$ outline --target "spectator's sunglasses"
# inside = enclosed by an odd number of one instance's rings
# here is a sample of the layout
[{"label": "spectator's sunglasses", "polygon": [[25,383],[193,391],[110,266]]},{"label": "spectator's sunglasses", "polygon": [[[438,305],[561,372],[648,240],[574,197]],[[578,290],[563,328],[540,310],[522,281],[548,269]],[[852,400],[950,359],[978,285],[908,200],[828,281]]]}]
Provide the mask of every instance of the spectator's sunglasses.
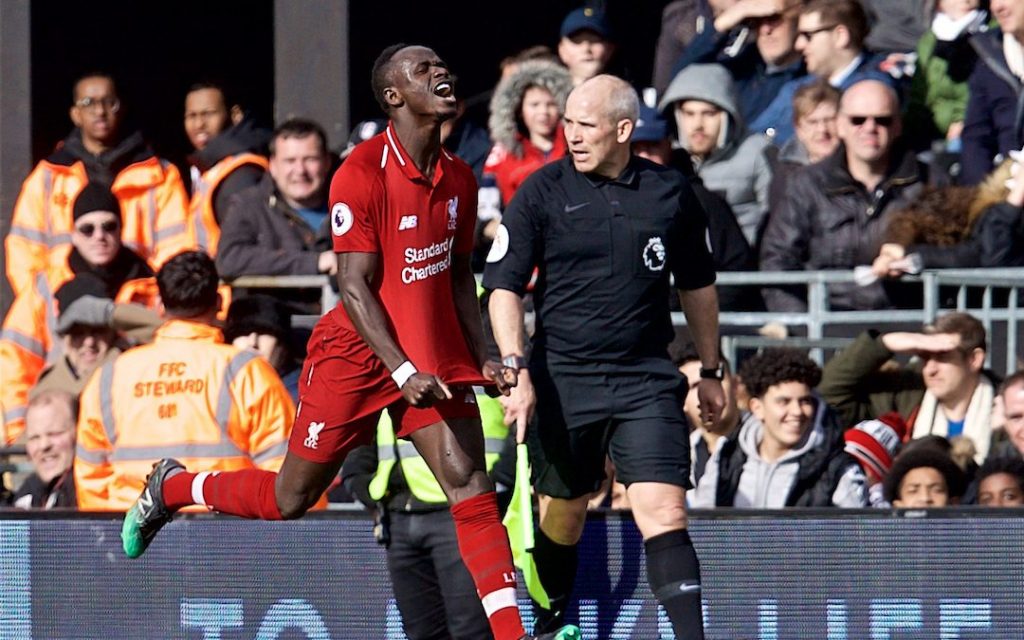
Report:
[{"label": "spectator's sunglasses", "polygon": [[113,235],[119,230],[119,223],[115,221],[107,221],[98,225],[91,223],[86,223],[76,226],[76,231],[87,237],[92,237],[96,231],[98,229],[104,233]]},{"label": "spectator's sunglasses", "polygon": [[848,118],[852,125],[859,127],[864,125],[868,120],[872,120],[877,126],[887,128],[893,124],[894,120],[894,116],[890,115],[874,116],[869,115],[867,116],[862,115],[854,116],[845,116]]}]

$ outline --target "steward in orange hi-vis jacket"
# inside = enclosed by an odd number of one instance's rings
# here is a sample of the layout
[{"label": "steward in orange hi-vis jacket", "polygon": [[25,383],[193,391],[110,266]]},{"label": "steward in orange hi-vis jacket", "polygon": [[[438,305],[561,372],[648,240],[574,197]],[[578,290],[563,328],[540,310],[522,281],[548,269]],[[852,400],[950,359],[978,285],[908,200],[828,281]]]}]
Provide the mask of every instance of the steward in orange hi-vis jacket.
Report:
[{"label": "steward in orange hi-vis jacket", "polygon": [[222,217],[227,213],[228,203],[235,194],[259,183],[269,165],[265,155],[270,136],[270,132],[255,125],[254,121],[246,117],[243,106],[235,101],[226,87],[218,83],[201,82],[191,86],[185,96],[184,112],[184,127],[186,135],[196,151],[188,159],[191,166],[192,192],[189,217],[189,228],[199,247],[213,257],[217,255]]},{"label": "steward in orange hi-vis jacket", "polygon": [[72,229],[72,204],[87,183],[96,182],[111,190],[120,202],[122,214],[121,237],[125,246],[139,254],[155,269],[175,254],[194,247],[195,242],[187,226],[188,205],[186,192],[178,169],[172,164],[156,156],[138,132],[122,137],[119,130],[121,104],[112,79],[104,74],[89,74],[76,81],[70,116],[76,127],[55,152],[39,163],[24,182],[15,207],[10,231],[5,240],[7,274],[16,295],[30,286],[36,274],[45,271],[48,266],[61,263],[66,255]]},{"label": "steward in orange hi-vis jacket", "polygon": [[185,96],[185,132],[196,151],[189,158],[192,168],[192,194],[189,217],[190,230],[198,245],[212,256],[216,256],[219,243],[222,218],[227,212],[229,200],[236,194],[259,183],[269,166],[265,153],[271,132],[255,125],[253,121],[245,117],[240,105],[230,103],[222,86],[211,84],[197,84]]},{"label": "steward in orange hi-vis jacket", "polygon": [[[74,156],[73,133],[61,150],[40,162],[25,181],[15,206],[11,229],[5,241],[7,273],[16,294],[30,286],[32,276],[60,263],[67,255],[72,227],[71,204],[89,179],[86,164]],[[187,205],[185,190],[178,169],[147,150],[140,150],[138,161],[130,163],[118,172],[111,187],[120,202],[123,213],[122,241],[156,268],[176,253],[193,248],[195,243],[186,225]],[[132,136],[126,142],[141,142],[141,137]]]},{"label": "steward in orange hi-vis jacket", "polygon": [[126,511],[141,490],[154,461],[170,455],[201,471],[222,471],[248,468],[279,469],[283,459],[294,411],[292,399],[271,366],[257,354],[220,343],[222,335],[218,329],[195,321],[173,320],[157,330],[154,343],[129,350],[101,368],[90,380],[82,394],[75,471],[79,508]]},{"label": "steward in orange hi-vis jacket", "polygon": [[[27,287],[17,295],[0,329],[0,404],[4,406],[5,440],[12,443],[23,431],[29,392],[46,364],[55,362],[63,356],[71,357],[57,333],[58,305],[64,285],[77,280],[80,288],[86,286],[83,279],[90,279],[89,295],[121,302],[142,302],[137,298],[145,289],[145,283],[152,279],[153,272],[144,259],[124,246],[120,238],[121,217],[119,201],[112,192],[96,183],[88,183],[79,193],[70,209],[73,224],[68,247],[62,253],[62,261],[37,274]],[[103,335],[103,343],[109,343],[109,335]],[[89,366],[80,372],[87,375]],[[86,341],[83,333],[78,336]]]},{"label": "steward in orange hi-vis jacket", "polygon": [[98,510],[126,510],[142,489],[153,462],[170,455],[200,471],[222,471],[255,468],[277,470],[283,461],[295,408],[288,392],[269,363],[252,351],[243,351],[224,343],[221,331],[210,325],[219,307],[216,270],[211,259],[201,252],[187,252],[172,259],[158,273],[157,280],[168,321],[156,333],[154,343],[129,350],[106,364],[90,379],[82,393],[75,470],[79,508]]}]

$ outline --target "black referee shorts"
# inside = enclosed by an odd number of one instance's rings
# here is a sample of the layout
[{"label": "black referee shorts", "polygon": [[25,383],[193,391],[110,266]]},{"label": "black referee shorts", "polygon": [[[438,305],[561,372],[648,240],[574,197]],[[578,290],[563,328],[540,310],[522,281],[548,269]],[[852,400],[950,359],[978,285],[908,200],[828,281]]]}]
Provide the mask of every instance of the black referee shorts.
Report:
[{"label": "black referee shorts", "polygon": [[531,374],[537,395],[537,409],[529,433],[529,439],[535,486],[538,492],[557,498],[572,499],[596,491],[605,478],[605,457],[609,454],[615,466],[618,480],[626,485],[636,482],[656,482],[690,488],[689,424],[682,411],[686,390],[685,379],[667,359],[652,359],[627,368],[616,365],[595,364],[586,366],[531,367]]}]

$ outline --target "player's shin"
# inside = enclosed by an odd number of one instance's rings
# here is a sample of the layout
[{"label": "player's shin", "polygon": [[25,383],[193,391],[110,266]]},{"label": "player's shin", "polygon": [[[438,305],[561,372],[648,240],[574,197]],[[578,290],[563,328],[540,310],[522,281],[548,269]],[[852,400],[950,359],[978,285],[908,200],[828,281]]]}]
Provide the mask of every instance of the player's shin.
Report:
[{"label": "player's shin", "polygon": [[499,520],[495,493],[491,491],[468,499],[451,506],[451,512],[455,523],[460,551],[466,566],[473,578],[496,640],[519,640],[525,633],[518,610],[516,592],[516,575],[506,531]]},{"label": "player's shin", "polygon": [[190,473],[181,473],[169,478],[164,487],[164,500],[169,508],[176,509],[195,504],[205,505],[218,512],[245,518],[268,520],[282,520],[282,515],[276,502],[275,489],[276,473],[257,469],[247,469],[238,471],[194,474]]},{"label": "player's shin", "polygon": [[536,605],[534,608],[537,621],[533,633],[542,633],[556,630],[564,624],[565,611],[571,597],[578,564],[578,545],[564,545],[554,542],[538,527],[535,537],[535,545],[532,552],[535,560],[539,579],[550,601],[550,609],[544,609]]},{"label": "player's shin", "polygon": [[703,640],[704,636],[701,597],[700,566],[690,536],[684,528],[658,535],[645,541],[648,578],[652,592],[665,609],[671,622],[677,640]]}]

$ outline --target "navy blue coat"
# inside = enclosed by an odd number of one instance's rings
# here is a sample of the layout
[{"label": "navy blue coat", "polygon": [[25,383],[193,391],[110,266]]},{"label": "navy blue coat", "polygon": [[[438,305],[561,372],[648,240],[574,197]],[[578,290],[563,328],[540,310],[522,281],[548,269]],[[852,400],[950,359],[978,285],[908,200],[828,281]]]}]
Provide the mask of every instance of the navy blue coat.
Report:
[{"label": "navy blue coat", "polygon": [[994,167],[993,158],[998,154],[1005,154],[1012,150],[1020,149],[1024,143],[1024,87],[1019,79],[1008,69],[1002,47],[1002,32],[996,28],[988,32],[978,34],[969,41],[978,54],[978,60],[968,81],[969,95],[963,135],[961,184],[971,185],[979,183]]}]

